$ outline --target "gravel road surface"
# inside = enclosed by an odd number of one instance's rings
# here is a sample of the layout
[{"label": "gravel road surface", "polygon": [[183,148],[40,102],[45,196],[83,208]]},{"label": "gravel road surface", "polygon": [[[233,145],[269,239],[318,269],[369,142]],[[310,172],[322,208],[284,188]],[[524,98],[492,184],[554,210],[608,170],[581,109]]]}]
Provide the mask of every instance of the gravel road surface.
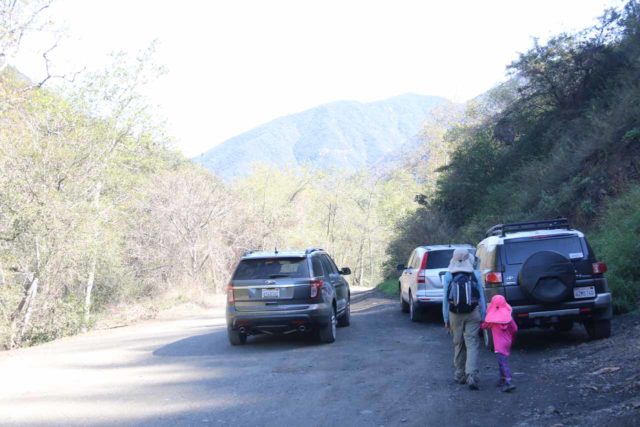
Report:
[{"label": "gravel road surface", "polygon": [[337,342],[323,345],[306,336],[268,337],[250,337],[246,346],[233,347],[228,344],[223,310],[212,311],[211,315],[142,323],[132,326],[93,332],[43,345],[0,354],[0,425],[61,426],[144,425],[157,426],[440,426],[551,425],[549,417],[579,414],[584,403],[567,395],[561,381],[541,365],[550,352],[585,341],[583,331],[576,331],[550,344],[545,333],[525,333],[518,339],[511,363],[518,389],[512,394],[501,393],[494,385],[498,371],[492,354],[484,350],[481,355],[481,391],[473,391],[452,382],[452,345],[438,318],[414,324],[400,310],[397,300],[383,297],[375,291],[367,291],[353,297],[351,327],[339,328]]}]

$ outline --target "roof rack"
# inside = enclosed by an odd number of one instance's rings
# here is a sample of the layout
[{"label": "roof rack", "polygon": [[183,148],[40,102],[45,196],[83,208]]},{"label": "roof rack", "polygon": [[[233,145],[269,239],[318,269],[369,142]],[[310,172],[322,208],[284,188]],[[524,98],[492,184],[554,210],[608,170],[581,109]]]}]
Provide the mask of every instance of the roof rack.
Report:
[{"label": "roof rack", "polygon": [[247,256],[257,251],[255,250],[245,250],[243,254],[243,256]]},{"label": "roof rack", "polygon": [[544,220],[525,222],[517,223],[501,224],[495,225],[487,230],[485,237],[494,236],[499,236],[504,237],[509,232],[511,233],[521,231],[543,230],[560,229],[570,229],[570,224],[566,218],[558,218],[551,220]]},{"label": "roof rack", "polygon": [[321,251],[324,249],[320,248],[307,248],[305,251],[305,255],[307,255],[316,251]]}]

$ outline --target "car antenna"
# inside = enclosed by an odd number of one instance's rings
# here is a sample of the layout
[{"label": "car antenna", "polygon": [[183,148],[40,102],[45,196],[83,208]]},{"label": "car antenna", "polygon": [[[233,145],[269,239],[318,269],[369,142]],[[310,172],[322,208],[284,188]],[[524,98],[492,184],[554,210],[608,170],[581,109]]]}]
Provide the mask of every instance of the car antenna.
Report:
[{"label": "car antenna", "polygon": [[278,254],[277,245],[274,250],[275,254]]}]

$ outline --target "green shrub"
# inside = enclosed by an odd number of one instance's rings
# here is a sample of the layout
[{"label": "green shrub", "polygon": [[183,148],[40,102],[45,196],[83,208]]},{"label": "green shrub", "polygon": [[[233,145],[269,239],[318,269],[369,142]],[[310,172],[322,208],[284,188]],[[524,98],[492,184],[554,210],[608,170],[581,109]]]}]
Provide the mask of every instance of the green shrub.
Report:
[{"label": "green shrub", "polygon": [[394,277],[387,279],[379,284],[378,284],[377,288],[382,292],[387,295],[394,296],[398,296],[398,281],[397,277]]},{"label": "green shrub", "polygon": [[625,312],[637,308],[640,297],[640,208],[640,185],[636,185],[608,205],[599,230],[591,239],[597,255],[608,264],[608,281],[613,293],[613,299],[614,307],[617,312]]}]

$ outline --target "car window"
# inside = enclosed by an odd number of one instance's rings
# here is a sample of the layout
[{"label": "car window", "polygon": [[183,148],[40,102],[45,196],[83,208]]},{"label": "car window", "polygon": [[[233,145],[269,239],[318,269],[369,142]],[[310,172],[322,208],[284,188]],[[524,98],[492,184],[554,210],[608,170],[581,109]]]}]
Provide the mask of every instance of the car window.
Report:
[{"label": "car window", "polygon": [[559,253],[570,259],[582,259],[585,255],[579,237],[574,235],[564,236],[544,238],[533,238],[505,240],[504,244],[507,264],[521,264],[525,262],[528,257],[537,252],[542,251],[554,251]]},{"label": "car window", "polygon": [[314,277],[322,276],[324,275],[324,271],[322,267],[322,264],[320,258],[321,257],[315,256],[311,258],[312,264],[313,273]]},{"label": "car window", "polygon": [[293,258],[267,258],[247,259],[241,260],[233,276],[233,280],[243,280],[262,279],[282,277],[308,277],[308,270],[305,258],[291,257]]},{"label": "car window", "polygon": [[416,256],[416,251],[413,251],[408,261],[407,260],[406,268],[413,268],[412,266],[414,262],[415,254]]},{"label": "car window", "polygon": [[427,260],[426,269],[440,269],[448,267],[453,254],[453,249],[442,250],[430,251]]},{"label": "car window", "polygon": [[335,274],[336,273],[340,273],[340,270],[336,264],[333,260],[334,259],[327,255],[327,259],[328,259]]},{"label": "car window", "polygon": [[327,274],[331,274],[335,273],[333,270],[332,266],[327,256],[323,255],[319,258],[321,258],[323,269]]},{"label": "car window", "polygon": [[496,245],[492,245],[488,246],[480,245],[478,249],[477,255],[479,259],[479,268],[482,273],[488,272],[494,269],[496,256]]}]

